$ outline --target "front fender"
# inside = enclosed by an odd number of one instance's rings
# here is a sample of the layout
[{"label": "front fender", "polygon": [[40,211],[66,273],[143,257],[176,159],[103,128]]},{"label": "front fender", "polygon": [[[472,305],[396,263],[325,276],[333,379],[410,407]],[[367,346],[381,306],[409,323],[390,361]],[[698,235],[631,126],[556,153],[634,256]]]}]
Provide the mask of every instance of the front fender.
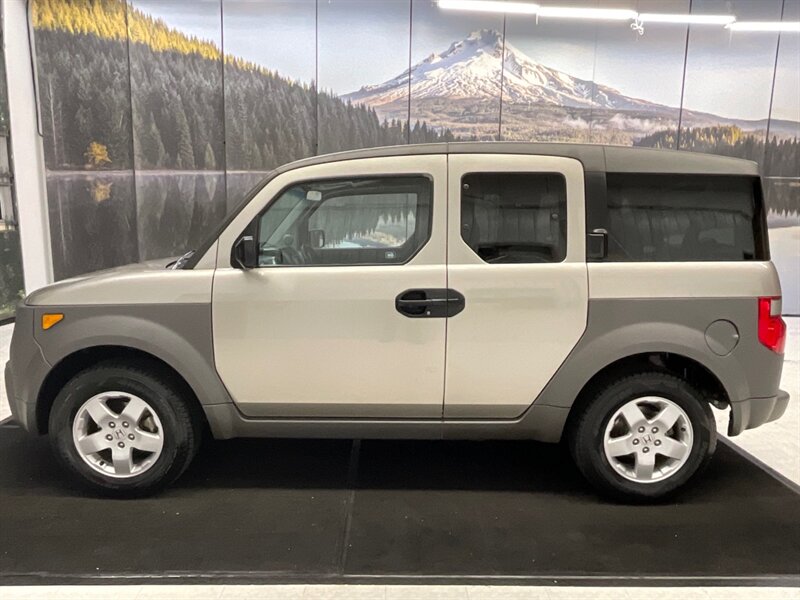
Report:
[{"label": "front fender", "polygon": [[44,312],[62,312],[65,318],[49,330],[34,327],[34,335],[47,362],[54,366],[77,351],[100,346],[115,346],[131,348],[150,354],[165,362],[181,375],[193,390],[201,404],[217,404],[231,402],[230,397],[218,376],[214,365],[211,326],[211,308],[209,303],[191,304],[158,304],[73,306],[61,307],[35,307],[34,323],[39,323]]}]

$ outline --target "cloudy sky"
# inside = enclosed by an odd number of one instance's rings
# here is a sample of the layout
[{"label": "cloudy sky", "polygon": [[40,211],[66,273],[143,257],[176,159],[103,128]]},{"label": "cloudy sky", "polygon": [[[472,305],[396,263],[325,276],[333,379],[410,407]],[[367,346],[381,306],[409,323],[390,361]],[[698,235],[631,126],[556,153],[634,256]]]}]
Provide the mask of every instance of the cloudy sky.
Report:
[{"label": "cloudy sky", "polygon": [[[130,0],[133,5],[176,28],[221,44],[224,32],[225,52],[249,59],[292,78],[308,82],[318,73],[320,87],[342,94],[395,77],[408,67],[410,33],[413,64],[434,52],[440,52],[478,28],[503,29],[503,15],[442,11],[430,0],[413,0],[413,12],[408,0],[320,0],[318,4],[313,0],[223,0],[224,20],[220,14],[220,0]],[[506,23],[507,41],[535,60],[568,73],[614,87],[627,95],[673,106],[680,104],[687,30],[685,26],[647,24],[644,37],[633,32],[627,23],[556,21],[511,14]],[[730,32],[721,27],[697,26],[690,31],[684,95],[686,108],[732,117],[763,120],[768,114],[778,36],[774,33]],[[777,117],[800,121],[800,34],[782,35],[773,113]],[[779,20],[784,0],[693,0],[692,12],[708,14],[735,14],[741,19]],[[689,0],[621,0],[614,5],[646,11],[687,12]],[[800,0],[785,0],[784,19],[800,19]],[[562,0],[558,3],[591,6],[593,0]],[[319,63],[314,60],[318,43]],[[319,29],[314,24],[318,13]]]}]

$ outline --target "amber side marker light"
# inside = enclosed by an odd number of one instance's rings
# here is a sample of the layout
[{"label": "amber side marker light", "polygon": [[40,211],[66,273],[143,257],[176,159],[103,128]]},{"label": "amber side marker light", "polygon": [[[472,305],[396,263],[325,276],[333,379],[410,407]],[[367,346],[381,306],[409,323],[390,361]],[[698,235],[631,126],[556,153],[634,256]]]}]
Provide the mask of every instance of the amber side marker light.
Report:
[{"label": "amber side marker light", "polygon": [[60,313],[44,313],[42,317],[41,325],[43,330],[47,330],[49,329],[64,319],[64,314]]}]

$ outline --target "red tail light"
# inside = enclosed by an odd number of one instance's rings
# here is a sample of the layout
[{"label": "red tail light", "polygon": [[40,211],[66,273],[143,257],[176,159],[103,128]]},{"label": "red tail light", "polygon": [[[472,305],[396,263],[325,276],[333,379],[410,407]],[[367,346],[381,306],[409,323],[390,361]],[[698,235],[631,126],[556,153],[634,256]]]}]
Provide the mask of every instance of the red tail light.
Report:
[{"label": "red tail light", "polygon": [[780,315],[781,311],[781,297],[763,297],[758,299],[758,333],[759,341],[765,346],[774,352],[781,354],[784,352],[786,333],[786,325]]}]

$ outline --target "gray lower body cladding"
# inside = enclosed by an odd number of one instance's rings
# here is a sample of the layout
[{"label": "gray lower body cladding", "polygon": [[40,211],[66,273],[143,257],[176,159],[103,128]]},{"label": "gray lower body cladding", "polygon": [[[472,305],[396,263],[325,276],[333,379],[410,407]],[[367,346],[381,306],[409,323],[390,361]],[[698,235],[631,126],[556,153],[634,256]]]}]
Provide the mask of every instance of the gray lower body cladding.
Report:
[{"label": "gray lower body cladding", "polygon": [[[784,357],[771,351],[758,341],[757,299],[753,298],[661,298],[657,299],[590,299],[587,329],[583,337],[533,405],[570,408],[584,387],[597,373],[615,363],[636,355],[667,354],[686,358],[702,366],[721,384],[731,408],[731,426],[729,430],[731,435],[781,417],[789,397],[779,387]],[[731,330],[735,333],[732,341],[718,332]],[[727,325],[719,328],[720,321]]]},{"label": "gray lower body cladding", "polygon": [[[42,384],[51,368],[76,351],[89,347],[107,346],[130,347],[157,356],[181,374],[197,395],[216,438],[255,436],[294,437],[388,437],[409,438],[532,439],[551,442],[559,440],[573,404],[586,384],[600,371],[618,361],[637,355],[664,353],[682,356],[700,364],[719,381],[732,408],[730,433],[735,434],[781,416],[789,399],[778,388],[784,358],[768,350],[758,342],[756,300],[750,298],[728,299],[590,299],[587,329],[577,345],[530,408],[516,419],[443,420],[361,419],[250,419],[239,413],[214,367],[210,306],[206,304],[178,304],[60,307],[67,317],[46,333],[36,326],[43,313],[54,308],[20,306],[11,352],[12,359],[6,369],[9,398],[15,418],[28,430],[38,431],[36,405]],[[710,327],[722,320],[735,328],[735,339],[731,342],[730,327]]]},{"label": "gray lower body cladding", "polygon": [[[20,305],[17,310],[16,323],[10,351],[11,359],[6,368],[6,383],[13,415],[27,430],[41,433],[44,425],[37,421],[37,404],[40,400],[40,393],[49,374],[65,360],[81,351],[100,350],[94,357],[98,360],[113,356],[113,348],[132,349],[152,356],[164,362],[181,375],[192,389],[202,405],[222,403],[231,404],[231,398],[217,374],[214,365],[210,305],[199,303],[171,303],[164,304],[106,305],[47,307]],[[64,319],[47,331],[40,329],[41,315],[47,312],[64,313]]]}]

